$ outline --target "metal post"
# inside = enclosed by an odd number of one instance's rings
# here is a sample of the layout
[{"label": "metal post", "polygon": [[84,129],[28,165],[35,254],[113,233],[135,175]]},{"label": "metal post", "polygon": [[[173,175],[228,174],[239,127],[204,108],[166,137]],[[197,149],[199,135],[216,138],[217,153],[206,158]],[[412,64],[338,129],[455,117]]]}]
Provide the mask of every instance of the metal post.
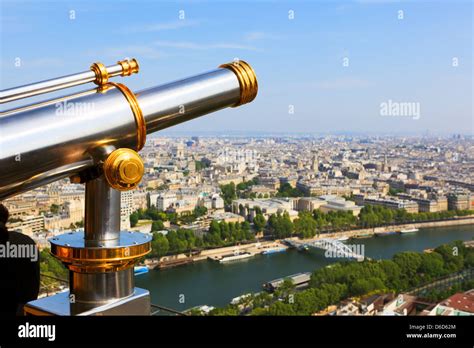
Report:
[{"label": "metal post", "polygon": [[111,188],[107,183],[104,177],[102,176],[98,178],[87,182],[85,186],[85,236],[86,246],[94,247],[103,246],[112,246],[117,245],[120,229],[120,199],[121,195],[120,191]]},{"label": "metal post", "polygon": [[69,281],[70,289],[68,293],[60,293],[53,296],[28,303],[25,307],[26,314],[39,315],[49,314],[62,315],[150,315],[150,299],[148,290],[134,288],[134,264],[150,250],[150,236],[130,231],[120,231],[120,191],[111,188],[103,175],[95,179],[86,182],[85,211],[85,232],[73,232],[56,237],[51,240],[52,254],[64,262],[69,271]]},{"label": "metal post", "polygon": [[[104,177],[103,176],[86,182],[85,209],[85,231],[84,238],[86,247],[114,247],[119,245],[120,241],[120,191],[111,188],[107,183]],[[87,273],[70,271],[70,292],[74,295],[75,307],[79,307],[81,311],[95,307],[133,295],[134,283],[133,267],[127,269],[115,272],[99,272]]]}]

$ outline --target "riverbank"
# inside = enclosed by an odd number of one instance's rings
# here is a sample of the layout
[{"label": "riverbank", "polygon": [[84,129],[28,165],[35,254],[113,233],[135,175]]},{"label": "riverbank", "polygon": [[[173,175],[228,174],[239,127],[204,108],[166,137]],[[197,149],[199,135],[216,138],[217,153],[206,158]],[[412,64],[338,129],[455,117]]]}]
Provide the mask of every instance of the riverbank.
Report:
[{"label": "riverbank", "polygon": [[[312,241],[324,238],[335,238],[348,237],[350,238],[373,237],[373,235],[378,233],[393,232],[399,232],[402,230],[413,228],[413,227],[418,228],[447,227],[453,226],[470,225],[474,225],[474,217],[470,217],[466,218],[462,218],[449,220],[440,221],[420,222],[416,222],[404,224],[384,226],[372,228],[358,229],[346,231],[332,233],[322,234],[314,238],[301,240],[304,242],[308,241]],[[292,237],[292,239],[297,239],[297,237]]]},{"label": "riverbank", "polygon": [[266,250],[273,248],[289,248],[277,240],[275,241],[266,241],[232,246],[220,248],[203,250],[198,255],[190,256],[184,254],[180,254],[162,257],[160,260],[145,260],[145,265],[150,269],[159,269],[168,268],[191,263],[208,259],[209,258],[214,259],[218,259],[224,255],[233,254],[237,252],[247,252],[253,254],[259,254]]},{"label": "riverbank", "polygon": [[[145,260],[145,265],[150,269],[161,269],[183,265],[205,260],[209,257],[214,258],[218,258],[224,255],[237,252],[249,252],[253,254],[258,254],[267,248],[288,248],[278,240],[273,241],[266,241],[247,244],[237,245],[220,248],[203,250],[197,255],[189,256],[185,254],[181,254],[165,256],[159,259]],[[450,220],[423,222],[416,222],[404,224],[384,226],[372,228],[359,229],[330,233],[325,233],[310,239],[301,240],[303,242],[309,242],[324,238],[336,238],[347,237],[351,238],[372,237],[375,233],[392,232],[396,232],[413,227],[420,228],[445,227],[467,225],[474,225],[474,217],[465,217]],[[288,239],[300,240],[297,237],[292,237]]]}]

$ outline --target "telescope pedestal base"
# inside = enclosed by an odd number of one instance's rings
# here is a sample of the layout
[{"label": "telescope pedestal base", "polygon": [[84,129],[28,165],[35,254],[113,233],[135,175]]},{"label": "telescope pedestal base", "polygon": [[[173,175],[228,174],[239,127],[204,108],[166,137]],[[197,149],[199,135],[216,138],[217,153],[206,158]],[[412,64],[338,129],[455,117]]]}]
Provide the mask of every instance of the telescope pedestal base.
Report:
[{"label": "telescope pedestal base", "polygon": [[130,296],[98,307],[88,308],[85,304],[77,303],[70,303],[69,298],[70,293],[68,291],[27,303],[24,308],[25,315],[42,316],[50,316],[54,315],[63,316],[79,315],[83,316],[124,315],[150,315],[150,295],[148,290],[138,288],[134,288],[134,293]]}]

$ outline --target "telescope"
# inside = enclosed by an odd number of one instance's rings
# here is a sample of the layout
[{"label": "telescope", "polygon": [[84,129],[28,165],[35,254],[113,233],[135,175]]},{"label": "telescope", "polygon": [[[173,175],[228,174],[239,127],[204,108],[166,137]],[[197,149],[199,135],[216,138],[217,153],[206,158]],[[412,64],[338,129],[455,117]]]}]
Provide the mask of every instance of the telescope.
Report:
[{"label": "telescope", "polygon": [[134,286],[133,266],[151,250],[151,236],[137,232],[120,230],[120,191],[132,190],[138,186],[144,173],[144,164],[138,152],[144,147],[147,135],[227,107],[236,107],[253,101],[258,91],[257,77],[250,65],[241,60],[221,65],[216,69],[184,79],[134,92],[124,84],[110,81],[114,77],[131,75],[139,72],[139,65],[136,59],[126,59],[109,66],[93,63],[88,71],[0,91],[0,103],[3,104],[88,83],[97,85],[92,89],[15,108],[0,113],[0,201],[64,178],[70,178],[71,182],[85,184],[85,209],[84,232],[71,232],[50,238],[52,255],[62,261],[69,270],[69,291],[31,302],[24,307],[27,315],[142,315],[151,313],[149,291]]}]

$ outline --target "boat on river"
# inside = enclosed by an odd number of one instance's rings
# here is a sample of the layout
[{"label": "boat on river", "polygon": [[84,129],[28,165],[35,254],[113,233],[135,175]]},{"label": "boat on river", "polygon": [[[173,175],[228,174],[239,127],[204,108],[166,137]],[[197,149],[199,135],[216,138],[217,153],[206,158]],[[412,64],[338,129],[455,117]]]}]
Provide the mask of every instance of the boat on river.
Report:
[{"label": "boat on river", "polygon": [[255,256],[255,254],[253,253],[236,251],[236,252],[229,254],[224,255],[210,258],[213,260],[223,263],[240,260],[246,259]]},{"label": "boat on river", "polygon": [[379,232],[375,233],[375,236],[379,237],[380,236],[384,236],[397,234],[397,232],[395,231],[388,231],[384,232]]},{"label": "boat on river", "polygon": [[282,247],[277,247],[273,248],[269,248],[261,252],[262,255],[269,255],[271,254],[285,252],[286,250],[286,248]]},{"label": "boat on river", "polygon": [[348,236],[345,236],[337,238],[337,240],[342,242],[345,241],[349,240],[349,237]]},{"label": "boat on river", "polygon": [[149,272],[148,267],[144,266],[138,266],[134,267],[134,275],[139,275],[144,274]]},{"label": "boat on river", "polygon": [[365,233],[367,234],[361,234],[351,237],[355,239],[360,239],[371,238],[373,235],[369,233]]},{"label": "boat on river", "polygon": [[274,291],[283,284],[285,280],[289,280],[294,284],[295,288],[302,288],[307,287],[311,278],[311,272],[303,272],[280,278],[268,282],[264,284],[263,283],[263,288],[268,291],[272,292]]},{"label": "boat on river", "polygon": [[413,228],[403,229],[401,230],[400,233],[401,234],[415,233],[415,232],[419,231],[419,229],[412,227]]}]

